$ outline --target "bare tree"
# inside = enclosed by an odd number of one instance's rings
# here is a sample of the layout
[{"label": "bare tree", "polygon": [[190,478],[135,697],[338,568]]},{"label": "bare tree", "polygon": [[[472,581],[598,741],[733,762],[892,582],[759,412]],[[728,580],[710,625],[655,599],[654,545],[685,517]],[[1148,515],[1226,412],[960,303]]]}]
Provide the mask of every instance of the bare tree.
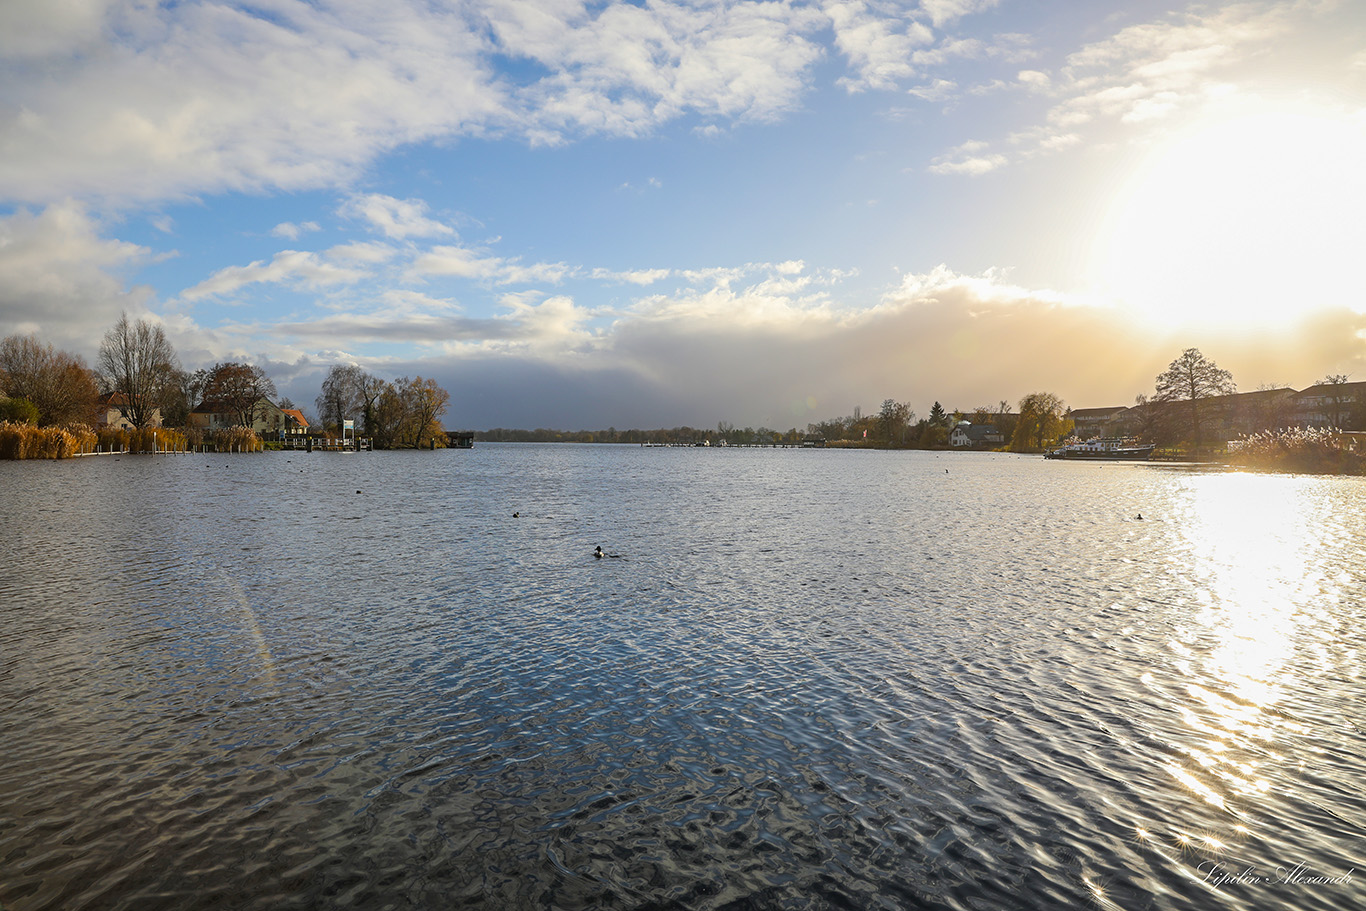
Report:
[{"label": "bare tree", "polygon": [[[381,402],[386,393],[392,391],[391,383],[361,370],[356,382],[356,392],[360,406],[366,435],[373,438],[380,435],[380,419],[379,415]],[[385,412],[392,412],[393,408],[387,408]]]},{"label": "bare tree", "polygon": [[381,449],[393,448],[400,441],[403,428],[407,418],[407,410],[400,390],[409,383],[406,377],[392,384],[366,374],[366,390],[379,389],[372,403],[366,407],[366,418],[367,434],[372,438],[374,446]]},{"label": "bare tree", "polygon": [[99,350],[97,373],[106,391],[120,394],[115,403],[126,420],[140,428],[149,426],[157,415],[173,384],[179,367],[177,355],[161,327],[140,319],[132,323],[124,312],[117,323],[105,335]]},{"label": "bare tree", "polygon": [[339,433],[343,428],[345,419],[352,418],[362,410],[360,394],[364,372],[356,365],[333,365],[323,381],[319,396],[314,401],[324,426],[334,426]]},{"label": "bare tree", "polygon": [[214,403],[233,415],[237,424],[246,427],[252,426],[256,420],[258,408],[276,394],[275,387],[263,369],[254,365],[237,362],[219,363],[212,369],[203,394],[205,401]]},{"label": "bare tree", "polygon": [[65,425],[90,422],[95,409],[98,393],[94,376],[79,357],[40,343],[35,336],[12,335],[0,341],[0,393],[18,399],[27,399],[38,411],[40,425]]},{"label": "bare tree", "polygon": [[1206,416],[1200,405],[1202,400],[1233,393],[1237,390],[1231,372],[1220,368],[1194,347],[1186,350],[1170,364],[1167,370],[1156,378],[1156,394],[1153,401],[1181,409],[1184,425],[1190,429],[1193,441],[1198,446],[1202,439],[1203,424]]}]

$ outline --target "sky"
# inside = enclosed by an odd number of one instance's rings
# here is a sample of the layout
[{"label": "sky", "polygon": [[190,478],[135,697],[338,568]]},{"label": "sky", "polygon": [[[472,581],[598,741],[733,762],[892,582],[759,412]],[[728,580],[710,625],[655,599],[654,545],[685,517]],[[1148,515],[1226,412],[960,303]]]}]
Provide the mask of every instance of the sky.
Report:
[{"label": "sky", "polygon": [[1306,386],[1331,373],[1366,381],[1366,298],[1360,275],[1366,238],[1366,5],[1356,0],[1086,3],[1036,0],[577,2],[573,0],[345,0],[226,2],[132,0],[8,0],[0,5],[0,336],[22,332],[93,361],[101,339],[121,313],[162,324],[188,370],[236,359],[263,365],[281,393],[309,410],[331,365],[357,364],[383,378],[432,377],[451,393],[448,429],[766,426],[779,430],[905,401],[923,418],[934,402],[965,411],[1049,390],[1076,408],[1131,404],[1184,348],[1195,347],[1232,373],[1241,390]]}]

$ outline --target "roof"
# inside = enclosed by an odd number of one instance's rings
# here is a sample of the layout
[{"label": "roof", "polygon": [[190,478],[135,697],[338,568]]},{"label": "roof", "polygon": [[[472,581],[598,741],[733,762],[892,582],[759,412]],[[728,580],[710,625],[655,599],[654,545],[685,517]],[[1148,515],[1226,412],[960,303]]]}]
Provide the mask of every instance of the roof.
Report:
[{"label": "roof", "polygon": [[1352,382],[1340,384],[1328,384],[1320,383],[1295,393],[1296,397],[1328,397],[1341,396],[1345,394],[1359,396],[1366,392],[1366,382]]},{"label": "roof", "polygon": [[307,428],[309,423],[300,409],[281,409],[282,413],[291,418],[302,428]]},{"label": "roof", "polygon": [[972,424],[966,421],[963,421],[953,427],[955,431],[960,431],[970,439],[975,442],[980,442],[990,435],[997,434],[998,430],[994,425],[978,424]]},{"label": "roof", "polygon": [[1107,418],[1124,411],[1128,410],[1128,406],[1111,406],[1105,407],[1078,409],[1071,410],[1071,416],[1074,420],[1079,417],[1084,419],[1095,418]]},{"label": "roof", "polygon": [[1208,397],[1200,400],[1202,404],[1235,404],[1241,402],[1250,402],[1259,400],[1285,397],[1295,394],[1293,389],[1285,387],[1275,389],[1261,390]]}]

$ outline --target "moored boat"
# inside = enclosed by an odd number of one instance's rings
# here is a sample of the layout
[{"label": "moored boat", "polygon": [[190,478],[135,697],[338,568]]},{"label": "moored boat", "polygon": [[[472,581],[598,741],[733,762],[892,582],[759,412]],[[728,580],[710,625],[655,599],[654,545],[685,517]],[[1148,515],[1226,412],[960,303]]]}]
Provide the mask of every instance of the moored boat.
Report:
[{"label": "moored boat", "polygon": [[1133,439],[1097,437],[1089,440],[1070,443],[1045,453],[1045,458],[1054,459],[1099,460],[1148,460],[1155,448],[1155,444],[1142,444]]}]

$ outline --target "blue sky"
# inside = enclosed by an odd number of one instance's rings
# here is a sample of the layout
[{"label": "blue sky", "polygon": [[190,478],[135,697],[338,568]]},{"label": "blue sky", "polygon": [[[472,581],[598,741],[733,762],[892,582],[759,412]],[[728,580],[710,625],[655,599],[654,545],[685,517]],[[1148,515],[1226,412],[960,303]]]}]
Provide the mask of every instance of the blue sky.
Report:
[{"label": "blue sky", "polygon": [[241,358],[265,365],[283,394],[309,406],[329,365],[354,362],[383,377],[433,376],[453,393],[449,427],[797,426],[897,399],[926,414],[933,400],[965,410],[1048,389],[1076,407],[1130,403],[1184,347],[1199,346],[1248,390],[1269,384],[1303,387],[1329,372],[1366,378],[1366,305],[1356,273],[1366,231],[1366,7],[1354,2],[1078,3],[944,0],[918,2],[358,2],[165,3],[68,0],[0,5],[0,333],[26,332],[90,358],[120,312],[162,322],[188,368]]}]

